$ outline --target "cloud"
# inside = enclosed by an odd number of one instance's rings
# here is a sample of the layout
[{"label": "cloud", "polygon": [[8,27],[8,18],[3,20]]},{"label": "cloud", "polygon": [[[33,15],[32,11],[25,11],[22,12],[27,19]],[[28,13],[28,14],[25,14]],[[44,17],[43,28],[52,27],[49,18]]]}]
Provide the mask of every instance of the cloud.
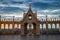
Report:
[{"label": "cloud", "polygon": [[29,7],[25,4],[10,4],[8,5],[4,4],[0,4],[0,7],[16,7],[23,8],[27,8]]},{"label": "cloud", "polygon": [[12,16],[19,17],[23,17],[23,13],[15,13],[13,14],[0,14],[2,16]]},{"label": "cloud", "polygon": [[29,7],[23,4],[19,5],[12,5],[14,4],[9,5],[1,4],[0,7],[0,14],[12,14],[16,13],[16,15],[19,11],[19,13],[22,12],[28,8]]},{"label": "cloud", "polygon": [[52,10],[49,12],[59,14],[56,12],[60,12],[60,9],[55,9],[57,10]]},{"label": "cloud", "polygon": [[56,3],[47,3],[39,2],[36,2],[32,3],[33,8],[37,9],[38,10],[42,10],[45,9],[43,10],[48,9],[60,9],[60,4]]},{"label": "cloud", "polygon": [[13,18],[14,15],[14,20],[17,21],[18,21],[22,20],[23,16],[23,13],[16,13],[12,14],[0,14],[2,18],[2,20],[6,19],[4,20],[10,20],[10,22]]},{"label": "cloud", "polygon": [[21,5],[17,4],[18,5],[14,4],[16,5],[13,4],[8,6],[12,7],[16,7],[23,8],[27,8],[29,7],[24,4],[19,4]]},{"label": "cloud", "polygon": [[[30,6],[28,6],[31,2],[33,11],[36,10],[37,10],[38,14],[38,17],[41,16],[43,17],[44,16],[47,14],[47,15],[51,15],[49,16],[50,18],[52,14],[53,15],[57,15],[55,16],[60,15],[60,1],[58,0],[3,0],[5,1],[1,1],[0,4],[0,15],[4,16],[9,16],[22,17],[22,15],[21,15],[23,11],[27,11],[29,7]],[[17,3],[16,4],[16,2],[17,2]],[[6,3],[7,3],[7,4],[6,5]],[[7,18],[8,18],[9,17],[7,17]]]},{"label": "cloud", "polygon": [[15,1],[20,2],[18,1],[22,2],[20,1],[25,2],[28,0],[12,0]]},{"label": "cloud", "polygon": [[43,10],[40,12],[48,13],[46,12],[50,13],[49,12],[55,13],[53,12],[59,12],[60,10],[58,9],[54,10]]},{"label": "cloud", "polygon": [[[46,15],[53,14],[55,15],[60,13],[60,9],[57,9],[53,10],[39,10],[38,13]],[[58,12],[58,13],[57,14],[57,12]]]}]

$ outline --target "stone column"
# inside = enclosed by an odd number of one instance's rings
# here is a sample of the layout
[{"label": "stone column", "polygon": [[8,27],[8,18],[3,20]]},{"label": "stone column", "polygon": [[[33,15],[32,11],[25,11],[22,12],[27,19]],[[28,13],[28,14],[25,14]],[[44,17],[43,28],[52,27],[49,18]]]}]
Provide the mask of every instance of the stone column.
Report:
[{"label": "stone column", "polygon": [[8,24],[8,32],[10,32],[10,24]]},{"label": "stone column", "polygon": [[19,24],[17,24],[17,28],[19,28]]},{"label": "stone column", "polygon": [[[57,24],[55,22],[55,29],[57,29]],[[55,17],[55,21],[58,21],[56,19]]]},{"label": "stone column", "polygon": [[12,33],[14,33],[14,23],[13,21],[12,28]]},{"label": "stone column", "polygon": [[1,30],[1,15],[0,17],[0,32]]},{"label": "stone column", "polygon": [[59,32],[60,30],[60,22],[59,24]]},{"label": "stone column", "polygon": [[46,16],[46,31],[48,31],[48,26],[47,15]]},{"label": "stone column", "polygon": [[24,35],[24,25],[21,25],[21,35]]},{"label": "stone column", "polygon": [[1,22],[0,24],[0,32],[1,30]]},{"label": "stone column", "polygon": [[40,34],[41,32],[41,27],[40,29],[41,25],[42,24],[39,24]]},{"label": "stone column", "polygon": [[50,24],[51,26],[51,30],[52,28],[52,24]]},{"label": "stone column", "polygon": [[42,25],[42,32],[43,30],[43,23]]},{"label": "stone column", "polygon": [[60,30],[60,14],[59,16],[59,32]]},{"label": "stone column", "polygon": [[14,33],[14,16],[13,16],[12,27],[12,33]]},{"label": "stone column", "polygon": [[30,24],[30,26],[28,23],[29,28],[28,32],[29,30],[28,34],[31,35],[33,34],[32,31],[31,27],[34,25]]},{"label": "stone column", "polygon": [[18,30],[16,31],[20,31],[19,28],[19,24],[17,24],[17,28]]},{"label": "stone column", "polygon": [[4,31],[5,33],[5,28],[6,24],[4,22]]},{"label": "stone column", "polygon": [[40,25],[38,23],[36,26],[36,35],[40,35]]},{"label": "stone column", "polygon": [[57,29],[57,24],[55,24],[55,29]]},{"label": "stone column", "polygon": [[46,23],[46,31],[48,31],[48,23]]}]

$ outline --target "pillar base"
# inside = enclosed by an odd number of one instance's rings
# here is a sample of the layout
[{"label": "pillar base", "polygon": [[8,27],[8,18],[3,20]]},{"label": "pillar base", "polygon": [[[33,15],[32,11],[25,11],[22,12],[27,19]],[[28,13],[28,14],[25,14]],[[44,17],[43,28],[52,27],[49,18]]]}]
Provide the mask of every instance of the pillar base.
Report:
[{"label": "pillar base", "polygon": [[14,31],[12,31],[12,34],[14,34]]},{"label": "pillar base", "polygon": [[31,31],[26,35],[31,36],[33,35]]},{"label": "pillar base", "polygon": [[7,32],[10,33],[10,31]]},{"label": "pillar base", "polygon": [[21,33],[22,36],[26,34],[22,33]]},{"label": "pillar base", "polygon": [[41,33],[36,33],[37,36],[41,35],[39,34]]}]

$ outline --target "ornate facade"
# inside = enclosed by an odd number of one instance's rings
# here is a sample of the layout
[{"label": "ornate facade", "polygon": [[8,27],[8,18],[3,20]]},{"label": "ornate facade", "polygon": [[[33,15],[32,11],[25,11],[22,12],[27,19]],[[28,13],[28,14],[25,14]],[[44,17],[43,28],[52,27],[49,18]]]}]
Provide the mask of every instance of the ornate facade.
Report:
[{"label": "ornate facade", "polygon": [[[39,35],[43,33],[51,33],[49,32],[53,33],[52,27],[53,27],[52,24],[55,24],[55,28],[57,28],[57,24],[59,24],[59,27],[57,31],[60,32],[60,17],[59,20],[56,20],[56,19],[52,21],[52,18],[49,22],[47,19],[47,15],[46,17],[46,21],[41,21],[37,19],[37,13],[33,13],[31,8],[31,4],[28,11],[28,12],[23,14],[23,19],[20,21],[14,21],[14,15],[13,17],[13,21],[4,21],[6,20],[2,21],[1,20],[1,15],[0,18],[0,34],[19,34],[23,35],[26,34],[24,35],[29,34]],[[19,30],[15,31],[14,27],[15,29],[15,24],[17,24],[17,28],[21,27]],[[49,31],[48,28],[48,24],[52,25],[51,26],[51,29],[52,31]],[[8,25],[8,31],[6,33],[5,29],[7,23]],[[43,27],[44,23],[46,27],[46,29],[47,30],[43,31]],[[2,31],[1,26],[2,28],[2,24],[4,24],[4,31]],[[10,26],[12,23],[12,30],[10,30]],[[40,30],[40,23],[42,26],[42,30]],[[26,28],[29,27],[29,30]],[[33,26],[33,30],[32,28]],[[56,31],[55,32],[56,34]]]}]

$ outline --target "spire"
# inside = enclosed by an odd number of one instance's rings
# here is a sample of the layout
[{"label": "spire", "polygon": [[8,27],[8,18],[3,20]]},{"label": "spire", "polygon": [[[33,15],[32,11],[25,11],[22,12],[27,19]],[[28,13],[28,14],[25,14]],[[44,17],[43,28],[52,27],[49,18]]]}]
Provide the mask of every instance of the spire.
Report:
[{"label": "spire", "polygon": [[29,9],[31,9],[31,4],[29,4]]},{"label": "spire", "polygon": [[29,9],[27,13],[31,12],[32,14],[31,4],[29,4]]}]

